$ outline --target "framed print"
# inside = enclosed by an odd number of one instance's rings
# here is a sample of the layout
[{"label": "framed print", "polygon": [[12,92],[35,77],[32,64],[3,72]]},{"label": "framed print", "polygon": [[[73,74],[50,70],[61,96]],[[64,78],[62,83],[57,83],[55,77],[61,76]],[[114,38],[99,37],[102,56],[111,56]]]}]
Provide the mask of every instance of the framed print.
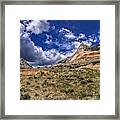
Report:
[{"label": "framed print", "polygon": [[113,0],[93,1],[69,1],[59,1],[54,1],[2,1],[1,4],[1,118],[4,119],[115,119],[119,119],[119,59],[119,3],[117,0],[111,1]]}]

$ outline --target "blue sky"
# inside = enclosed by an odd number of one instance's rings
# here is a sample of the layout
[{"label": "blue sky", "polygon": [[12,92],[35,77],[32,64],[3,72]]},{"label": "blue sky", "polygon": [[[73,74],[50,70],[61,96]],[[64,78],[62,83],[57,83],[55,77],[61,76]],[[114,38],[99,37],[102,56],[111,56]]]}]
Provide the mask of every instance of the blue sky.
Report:
[{"label": "blue sky", "polygon": [[50,65],[56,63],[61,60],[74,54],[77,49],[81,43],[83,43],[89,45],[89,46],[98,45],[100,44],[100,21],[98,20],[21,20],[20,23],[20,56],[26,60],[30,64],[34,66],[41,66]]}]

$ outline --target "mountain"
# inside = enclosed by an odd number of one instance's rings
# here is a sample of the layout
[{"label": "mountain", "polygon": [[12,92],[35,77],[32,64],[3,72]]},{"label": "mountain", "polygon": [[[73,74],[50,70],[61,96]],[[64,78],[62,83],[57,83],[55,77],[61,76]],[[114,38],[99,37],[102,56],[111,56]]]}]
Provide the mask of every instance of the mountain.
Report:
[{"label": "mountain", "polygon": [[63,60],[58,63],[57,65],[62,64],[75,64],[83,66],[88,66],[88,65],[92,67],[93,69],[96,64],[99,69],[100,59],[100,46],[88,46],[84,44],[81,44],[74,55]]},{"label": "mountain", "polygon": [[20,69],[29,69],[33,67],[27,63],[27,61],[22,58],[20,58]]}]

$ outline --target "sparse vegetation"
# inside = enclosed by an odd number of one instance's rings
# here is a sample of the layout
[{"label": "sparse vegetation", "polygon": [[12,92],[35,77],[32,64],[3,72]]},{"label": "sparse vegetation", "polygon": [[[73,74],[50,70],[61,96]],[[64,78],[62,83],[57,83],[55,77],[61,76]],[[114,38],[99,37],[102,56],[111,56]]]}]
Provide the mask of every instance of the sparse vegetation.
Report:
[{"label": "sparse vegetation", "polygon": [[75,100],[79,99],[83,100],[92,99],[96,100],[100,98],[99,95],[100,89],[99,83],[100,78],[100,74],[99,70],[92,69],[88,68],[82,68],[78,67],[74,69],[66,66],[58,67],[60,66],[56,67],[34,69],[30,69],[31,72],[29,74],[29,69],[26,69],[22,70],[21,68],[21,82],[20,80],[21,86],[20,91],[21,95],[20,99],[23,100],[24,98],[24,100],[28,99],[33,100],[56,100],[60,99],[61,100],[66,100],[71,99]]}]

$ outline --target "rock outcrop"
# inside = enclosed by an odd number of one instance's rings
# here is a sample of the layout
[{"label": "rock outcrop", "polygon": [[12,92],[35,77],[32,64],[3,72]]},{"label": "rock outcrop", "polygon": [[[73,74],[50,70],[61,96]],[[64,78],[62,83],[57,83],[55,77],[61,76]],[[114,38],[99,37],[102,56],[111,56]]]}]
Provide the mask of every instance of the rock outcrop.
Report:
[{"label": "rock outcrop", "polygon": [[20,69],[29,69],[33,67],[27,63],[27,61],[22,58],[20,58]]},{"label": "rock outcrop", "polygon": [[63,60],[58,63],[57,65],[62,64],[66,64],[64,65],[68,64],[73,65],[85,66],[89,67],[87,66],[94,68],[94,65],[96,69],[96,65],[99,70],[100,60],[100,46],[94,46],[90,47],[86,45],[82,44],[81,43],[80,47],[79,47],[74,55]]}]

